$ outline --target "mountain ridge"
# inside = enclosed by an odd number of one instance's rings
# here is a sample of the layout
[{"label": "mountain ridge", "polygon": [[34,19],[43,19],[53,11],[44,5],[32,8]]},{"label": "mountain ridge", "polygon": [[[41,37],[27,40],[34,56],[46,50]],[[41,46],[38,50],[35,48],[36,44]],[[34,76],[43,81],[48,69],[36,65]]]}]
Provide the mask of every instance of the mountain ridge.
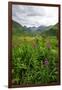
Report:
[{"label": "mountain ridge", "polygon": [[13,33],[23,34],[26,35],[24,34],[29,35],[31,34],[32,35],[40,34],[38,35],[43,34],[45,34],[50,35],[48,34],[52,35],[56,35],[56,31],[57,29],[58,23],[52,26],[53,25],[49,26],[44,26],[42,25],[38,27],[29,27],[23,26],[16,22],[17,21],[12,20],[13,29]]}]

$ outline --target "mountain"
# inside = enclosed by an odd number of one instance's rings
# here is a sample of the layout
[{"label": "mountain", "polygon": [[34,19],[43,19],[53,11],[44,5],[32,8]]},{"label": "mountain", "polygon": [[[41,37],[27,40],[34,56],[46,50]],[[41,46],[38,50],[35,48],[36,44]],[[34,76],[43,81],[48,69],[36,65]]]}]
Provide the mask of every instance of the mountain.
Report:
[{"label": "mountain", "polygon": [[28,29],[32,31],[36,31],[37,29],[37,27],[28,27]]},{"label": "mountain", "polygon": [[51,26],[47,26],[49,27],[45,26],[42,25],[38,27],[29,27],[23,26],[18,23],[14,21],[12,21],[12,27],[13,31],[12,29],[13,33],[13,34],[22,35],[26,36],[24,35],[34,36],[38,34],[39,35],[43,35],[41,34],[46,35],[56,35],[56,31],[58,30],[58,24]]},{"label": "mountain", "polygon": [[29,27],[28,29],[32,31],[39,31],[43,32],[47,27],[48,26],[41,25],[37,27]]},{"label": "mountain", "polygon": [[48,35],[56,36],[58,31],[58,23],[56,24],[44,32],[42,33]]},{"label": "mountain", "polygon": [[13,34],[22,35],[27,35],[27,33],[28,31],[26,26],[23,26],[18,23],[17,22],[12,20],[12,28]]},{"label": "mountain", "polygon": [[47,26],[42,25],[38,27],[37,30],[38,31],[44,32],[42,31],[46,30]]},{"label": "mountain", "polygon": [[12,30],[14,34],[18,34],[21,33],[22,29],[24,32],[24,28],[18,23],[14,21],[12,21],[12,29],[14,30]]}]

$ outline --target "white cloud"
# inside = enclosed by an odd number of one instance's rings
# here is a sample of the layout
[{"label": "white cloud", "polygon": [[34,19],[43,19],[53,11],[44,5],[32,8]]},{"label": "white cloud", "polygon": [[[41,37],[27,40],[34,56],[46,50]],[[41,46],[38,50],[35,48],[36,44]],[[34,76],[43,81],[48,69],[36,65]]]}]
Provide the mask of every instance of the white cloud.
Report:
[{"label": "white cloud", "polygon": [[20,5],[13,5],[12,8],[12,19],[16,21],[24,26],[24,25],[29,27],[30,26],[35,26],[46,25],[47,26],[56,24],[58,21],[58,7],[53,7],[39,6],[34,6]]}]

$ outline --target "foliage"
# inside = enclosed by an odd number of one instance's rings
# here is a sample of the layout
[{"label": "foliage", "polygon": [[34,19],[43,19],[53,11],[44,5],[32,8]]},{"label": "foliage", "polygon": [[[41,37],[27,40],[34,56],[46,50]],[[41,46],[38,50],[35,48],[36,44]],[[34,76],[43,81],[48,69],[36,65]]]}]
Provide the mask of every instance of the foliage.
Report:
[{"label": "foliage", "polygon": [[58,80],[58,76],[57,65],[58,61],[57,59],[58,55],[57,55],[58,53],[57,40],[56,36],[47,36],[49,37],[45,36],[46,37],[40,36],[33,36],[35,37],[29,36],[25,36],[25,37],[23,36],[13,35],[12,46],[12,83],[17,85],[22,84],[45,84],[55,82],[59,81]]}]

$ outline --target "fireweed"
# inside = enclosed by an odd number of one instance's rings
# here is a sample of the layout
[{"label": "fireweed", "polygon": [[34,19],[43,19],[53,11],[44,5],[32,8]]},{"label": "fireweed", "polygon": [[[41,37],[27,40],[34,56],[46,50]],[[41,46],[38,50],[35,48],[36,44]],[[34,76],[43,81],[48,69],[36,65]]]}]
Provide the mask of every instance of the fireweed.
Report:
[{"label": "fireweed", "polygon": [[50,64],[49,63],[47,58],[45,58],[44,63],[46,65]]},{"label": "fireweed", "polygon": [[[15,47],[12,48],[12,62],[13,66],[12,79],[12,83],[17,85],[22,84],[44,84],[48,83],[46,84],[59,81],[57,79],[57,74],[58,72],[56,67],[57,61],[57,55],[56,51],[57,51],[56,43],[57,39],[53,37],[52,36],[50,40],[48,39],[47,41],[47,37],[35,37],[35,40],[31,39],[33,38],[31,37],[30,36],[31,40],[30,42],[27,42],[25,38],[24,43],[23,40],[20,41],[21,36],[18,36],[17,39],[14,39],[13,43],[13,46],[15,45]],[[18,44],[20,46],[18,46],[16,45]],[[14,43],[18,43],[17,44],[14,44]],[[54,39],[54,43],[53,41]],[[54,54],[53,52],[54,50]]]}]

